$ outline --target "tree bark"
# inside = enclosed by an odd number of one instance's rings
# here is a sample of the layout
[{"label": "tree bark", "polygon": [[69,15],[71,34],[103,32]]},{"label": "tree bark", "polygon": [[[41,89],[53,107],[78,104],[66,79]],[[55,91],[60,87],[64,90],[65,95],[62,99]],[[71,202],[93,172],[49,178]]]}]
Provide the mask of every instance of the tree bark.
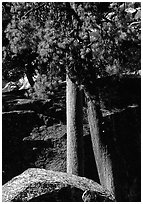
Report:
[{"label": "tree bark", "polygon": [[34,81],[32,77],[31,72],[30,74],[27,70],[26,75],[30,85],[31,85],[32,88],[34,85]]},{"label": "tree bark", "polygon": [[101,127],[101,113],[100,109],[99,100],[97,96],[95,101],[91,99],[88,99],[87,104],[88,119],[90,128],[91,137],[93,149],[94,154],[96,162],[98,173],[101,185],[110,191],[114,196],[115,194],[115,187],[113,173],[112,164],[109,151],[108,150],[108,146],[106,143],[106,142],[102,136]]},{"label": "tree bark", "polygon": [[66,92],[67,108],[67,173],[73,174],[81,176],[83,175],[83,119],[82,100],[82,90],[79,90],[81,89],[69,79],[68,74],[67,77],[67,88]]},{"label": "tree bark", "polygon": [[31,68],[31,64],[27,64],[26,67],[26,75],[30,85],[32,86],[30,87],[33,87],[35,82],[34,81],[32,75],[33,77],[33,69]]}]

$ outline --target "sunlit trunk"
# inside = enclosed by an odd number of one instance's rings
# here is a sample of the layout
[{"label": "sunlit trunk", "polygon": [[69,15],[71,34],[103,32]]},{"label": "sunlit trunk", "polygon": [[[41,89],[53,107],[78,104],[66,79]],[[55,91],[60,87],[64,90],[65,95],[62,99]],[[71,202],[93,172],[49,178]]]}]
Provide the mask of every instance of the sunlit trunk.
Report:
[{"label": "sunlit trunk", "polygon": [[80,90],[80,88],[70,80],[68,76],[67,77],[66,97],[67,109],[67,173],[78,175],[82,176],[83,174],[83,119],[82,100],[82,90]]},{"label": "sunlit trunk", "polygon": [[[88,119],[89,123],[91,136],[93,149],[94,154],[96,162],[98,173],[101,185],[110,191],[114,196],[115,192],[114,179],[113,174],[112,163],[108,149],[108,145],[107,145],[105,140],[103,136],[102,138],[101,127],[101,114],[100,110],[99,101],[91,100],[93,99],[88,99],[87,104]],[[98,100],[98,96],[96,99]]]}]

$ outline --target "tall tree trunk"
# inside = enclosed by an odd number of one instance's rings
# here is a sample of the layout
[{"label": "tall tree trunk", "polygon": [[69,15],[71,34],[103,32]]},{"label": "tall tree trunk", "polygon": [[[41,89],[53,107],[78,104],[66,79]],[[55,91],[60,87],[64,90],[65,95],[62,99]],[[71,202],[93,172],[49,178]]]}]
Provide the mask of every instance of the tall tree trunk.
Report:
[{"label": "tall tree trunk", "polygon": [[28,78],[29,83],[31,86],[32,88],[34,85],[34,81],[31,74],[28,72],[26,72],[27,80]]},{"label": "tall tree trunk", "polygon": [[98,172],[99,177],[101,185],[107,189],[115,196],[115,187],[113,173],[112,164],[109,151],[108,150],[108,146],[106,143],[106,142],[102,136],[101,131],[101,113],[100,108],[98,94],[95,100],[88,98],[87,105],[88,118],[90,129],[92,144],[95,158]]},{"label": "tall tree trunk", "polygon": [[82,90],[79,90],[81,89],[69,79],[68,74],[67,77],[67,88],[66,92],[67,108],[67,173],[83,176],[83,119],[82,100]]},{"label": "tall tree trunk", "polygon": [[26,71],[26,75],[30,85],[31,85],[32,88],[34,85],[34,81],[32,76],[33,74],[33,70],[30,69],[32,68],[28,65],[27,64]]}]

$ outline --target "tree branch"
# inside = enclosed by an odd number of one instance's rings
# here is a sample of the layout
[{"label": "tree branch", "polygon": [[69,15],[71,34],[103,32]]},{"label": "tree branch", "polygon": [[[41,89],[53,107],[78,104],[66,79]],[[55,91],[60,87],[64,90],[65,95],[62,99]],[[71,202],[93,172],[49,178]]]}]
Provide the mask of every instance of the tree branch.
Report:
[{"label": "tree branch", "polygon": [[35,8],[30,9],[27,13],[26,11],[26,15],[25,13],[21,18],[21,20],[27,16],[30,15],[28,14],[34,11],[39,9],[45,5],[47,3],[44,3],[40,5]]},{"label": "tree branch", "polygon": [[66,9],[70,14],[71,12],[71,16],[72,14],[78,22],[81,27],[82,23],[82,22],[80,18],[73,8],[71,7],[70,2],[66,2]]}]

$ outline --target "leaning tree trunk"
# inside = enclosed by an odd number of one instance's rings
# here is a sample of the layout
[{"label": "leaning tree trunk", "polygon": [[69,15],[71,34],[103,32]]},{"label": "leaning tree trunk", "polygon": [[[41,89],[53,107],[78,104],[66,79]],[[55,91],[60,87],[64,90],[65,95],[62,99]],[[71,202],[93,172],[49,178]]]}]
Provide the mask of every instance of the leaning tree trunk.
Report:
[{"label": "leaning tree trunk", "polygon": [[80,90],[80,88],[70,80],[68,76],[67,77],[67,88],[66,92],[67,108],[67,173],[68,173],[81,176],[83,175],[83,122],[82,103],[82,90]]},{"label": "leaning tree trunk", "polygon": [[26,75],[30,85],[32,86],[30,87],[33,87],[35,82],[34,81],[32,75],[33,75],[33,71],[32,71],[30,66],[27,65],[26,71]]},{"label": "leaning tree trunk", "polygon": [[108,146],[104,140],[101,133],[101,113],[100,108],[98,95],[95,100],[92,100],[92,99],[88,97],[87,104],[88,119],[90,128],[91,137],[93,149],[97,167],[99,177],[101,185],[110,191],[115,197],[115,190],[113,173],[112,164],[110,156],[110,154],[108,151]]},{"label": "leaning tree trunk", "polygon": [[32,88],[34,85],[34,81],[31,74],[28,72],[27,71],[26,75],[30,85],[31,85]]}]

